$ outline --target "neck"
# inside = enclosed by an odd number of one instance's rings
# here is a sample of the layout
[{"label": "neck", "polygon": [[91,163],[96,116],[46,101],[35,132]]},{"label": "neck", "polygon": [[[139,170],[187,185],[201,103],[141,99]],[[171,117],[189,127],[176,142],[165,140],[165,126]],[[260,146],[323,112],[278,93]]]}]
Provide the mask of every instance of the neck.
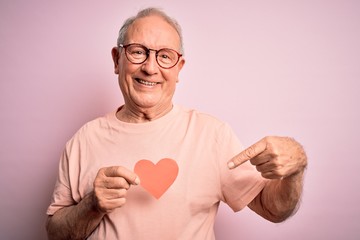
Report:
[{"label": "neck", "polygon": [[149,108],[144,108],[146,109],[138,108],[134,109],[130,108],[125,104],[117,111],[116,116],[120,121],[131,123],[142,123],[152,121],[157,119],[165,115],[172,110],[173,106],[172,104],[164,108],[155,108],[157,107]]}]

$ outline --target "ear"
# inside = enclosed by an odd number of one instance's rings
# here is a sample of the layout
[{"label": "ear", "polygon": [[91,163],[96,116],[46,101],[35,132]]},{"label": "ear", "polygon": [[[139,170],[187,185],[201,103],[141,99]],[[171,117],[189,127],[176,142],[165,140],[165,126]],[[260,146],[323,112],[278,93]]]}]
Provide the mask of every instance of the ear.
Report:
[{"label": "ear", "polygon": [[[179,73],[183,67],[185,63],[185,59],[182,57],[177,65],[179,66],[177,66]],[[176,82],[177,82],[178,84],[179,80],[178,78]]]},{"label": "ear", "polygon": [[118,63],[119,61],[119,54],[120,56],[119,48],[117,47],[113,47],[111,51],[112,57],[114,64],[114,72],[115,74],[119,74],[119,67],[118,69],[119,65]]},{"label": "ear", "polygon": [[185,63],[185,60],[182,56],[178,64],[179,72],[180,72],[183,67]]}]

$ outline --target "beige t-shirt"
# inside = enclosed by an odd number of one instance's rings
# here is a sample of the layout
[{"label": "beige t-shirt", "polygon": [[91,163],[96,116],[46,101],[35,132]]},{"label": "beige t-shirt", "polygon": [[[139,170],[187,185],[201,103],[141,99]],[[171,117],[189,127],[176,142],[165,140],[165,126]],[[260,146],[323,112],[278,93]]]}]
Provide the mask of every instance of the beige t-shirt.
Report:
[{"label": "beige t-shirt", "polygon": [[58,210],[64,207],[76,204],[86,195],[93,190],[93,183],[99,169],[108,166],[122,166],[132,170],[139,160],[146,159],[156,163],[161,159],[168,158],[175,160],[179,168],[177,177],[173,183],[159,199],[155,198],[140,186],[131,186],[127,194],[127,200],[125,205],[106,215],[96,229],[88,239],[163,240],[172,240],[177,239],[192,240],[196,239],[203,240],[215,239],[213,227],[218,206],[220,201],[227,203],[234,211],[238,211],[245,207],[264,187],[265,181],[251,164],[246,163],[233,170],[227,169],[227,161],[240,152],[242,148],[237,138],[228,125],[206,114],[175,106],[168,114],[154,121],[138,124],[127,123],[119,121],[116,117],[114,112],[85,124],[73,137],[67,144],[64,152],[60,160],[59,175],[56,184],[51,204],[47,211],[47,215],[52,215]]}]

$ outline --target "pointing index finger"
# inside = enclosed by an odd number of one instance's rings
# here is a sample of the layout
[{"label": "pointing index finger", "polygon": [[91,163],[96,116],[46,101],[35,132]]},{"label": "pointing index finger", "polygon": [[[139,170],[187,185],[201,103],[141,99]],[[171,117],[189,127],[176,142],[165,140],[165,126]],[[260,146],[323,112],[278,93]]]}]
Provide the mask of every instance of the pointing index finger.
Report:
[{"label": "pointing index finger", "polygon": [[267,146],[265,138],[262,139],[244,150],[234,157],[228,162],[228,168],[231,169],[235,168],[247,161],[255,157],[265,151]]}]

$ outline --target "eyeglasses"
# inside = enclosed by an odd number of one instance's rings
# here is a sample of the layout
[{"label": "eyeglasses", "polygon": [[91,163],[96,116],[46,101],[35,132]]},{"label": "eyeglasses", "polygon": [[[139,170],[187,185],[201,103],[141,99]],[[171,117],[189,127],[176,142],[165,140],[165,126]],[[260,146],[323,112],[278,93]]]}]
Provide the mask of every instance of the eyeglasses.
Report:
[{"label": "eyeglasses", "polygon": [[156,60],[159,66],[163,68],[168,69],[173,67],[177,64],[179,60],[182,55],[176,51],[172,49],[167,48],[163,48],[158,50],[150,49],[140,44],[134,43],[133,44],[129,44],[125,45],[121,44],[118,46],[125,49],[125,54],[127,58],[131,63],[136,64],[141,64],[145,62],[148,58],[150,54],[150,51],[154,51],[156,56]]}]

